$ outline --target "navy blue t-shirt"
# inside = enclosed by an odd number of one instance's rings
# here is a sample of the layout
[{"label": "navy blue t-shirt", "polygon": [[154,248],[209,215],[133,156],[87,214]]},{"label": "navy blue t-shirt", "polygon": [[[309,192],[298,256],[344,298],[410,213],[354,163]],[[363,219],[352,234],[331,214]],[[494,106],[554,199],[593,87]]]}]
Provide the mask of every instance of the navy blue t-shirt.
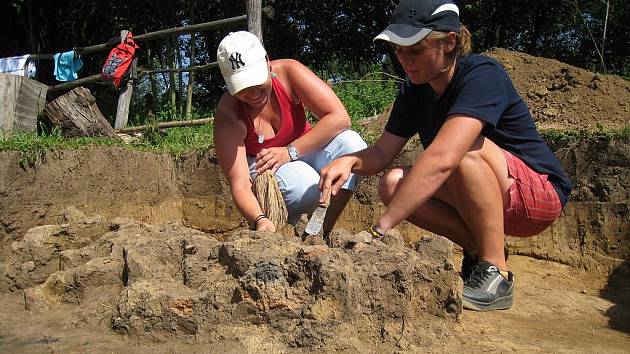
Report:
[{"label": "navy blue t-shirt", "polygon": [[401,87],[385,130],[389,133],[409,139],[417,132],[425,149],[430,145],[448,116],[456,113],[478,118],[486,123],[481,134],[505,150],[520,158],[523,162],[538,173],[546,174],[556,190],[563,206],[565,205],[572,187],[569,180],[562,170],[559,162],[538,133],[527,106],[515,89],[508,75],[500,64],[491,58],[482,55],[472,54],[460,59],[457,65],[452,79],[444,93],[439,99],[435,100],[435,93],[429,84],[415,85],[408,80]]}]

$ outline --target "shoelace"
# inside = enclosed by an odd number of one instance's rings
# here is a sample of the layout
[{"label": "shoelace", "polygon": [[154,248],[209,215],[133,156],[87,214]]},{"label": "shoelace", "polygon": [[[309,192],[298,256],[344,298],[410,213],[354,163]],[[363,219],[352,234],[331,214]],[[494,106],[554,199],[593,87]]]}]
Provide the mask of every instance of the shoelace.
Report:
[{"label": "shoelace", "polygon": [[465,285],[473,288],[477,287],[484,282],[486,278],[490,277],[492,274],[483,269],[478,266],[475,266],[472,271],[471,275]]}]

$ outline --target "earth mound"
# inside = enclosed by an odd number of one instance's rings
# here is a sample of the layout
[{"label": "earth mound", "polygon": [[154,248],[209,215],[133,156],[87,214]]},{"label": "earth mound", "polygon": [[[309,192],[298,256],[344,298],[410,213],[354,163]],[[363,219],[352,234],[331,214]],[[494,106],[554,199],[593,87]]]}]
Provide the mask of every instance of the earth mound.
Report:
[{"label": "earth mound", "polygon": [[405,246],[399,233],[391,232],[381,241],[363,242],[365,236],[338,230],[331,236],[334,247],[276,234],[243,230],[233,231],[222,242],[208,234],[176,224],[151,225],[120,218],[108,223],[99,215],[86,216],[71,207],[65,213],[68,222],[60,225],[47,225],[30,229],[22,240],[12,244],[12,253],[6,263],[6,272],[12,291],[23,290],[25,308],[44,316],[58,308],[69,309],[65,322],[76,320],[72,313],[98,313],[117,332],[159,341],[170,339],[199,343],[241,343],[242,349],[252,352],[266,348],[317,348],[333,351],[342,350],[363,351],[381,348],[384,352],[398,349],[413,350],[438,344],[439,338],[448,337],[461,312],[461,281],[454,267],[450,243],[441,238],[424,238],[411,249]]},{"label": "earth mound", "polygon": [[[503,65],[510,76],[517,90],[528,106],[534,120],[540,129],[551,129],[583,131],[615,130],[628,127],[630,123],[630,82],[618,76],[599,74],[552,59],[533,56],[519,52],[502,49],[494,49],[483,54],[493,58]],[[377,118],[365,123],[367,133],[378,136],[389,117],[391,106]]]},{"label": "earth mound", "polygon": [[548,128],[591,131],[603,129],[617,129],[625,127],[630,123],[630,81],[614,75],[602,75],[552,59],[537,57],[518,52],[501,49],[494,49],[484,54],[496,59],[503,65],[512,79],[517,89],[528,105],[535,121],[541,129]]}]

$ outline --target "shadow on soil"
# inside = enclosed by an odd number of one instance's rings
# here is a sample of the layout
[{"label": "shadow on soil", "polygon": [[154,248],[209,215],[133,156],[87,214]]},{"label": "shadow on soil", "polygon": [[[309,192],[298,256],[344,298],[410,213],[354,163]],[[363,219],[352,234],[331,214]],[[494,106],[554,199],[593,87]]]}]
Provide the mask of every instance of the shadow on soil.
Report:
[{"label": "shadow on soil", "polygon": [[630,261],[626,260],[610,274],[607,285],[602,291],[602,297],[611,301],[616,304],[608,310],[605,315],[609,317],[609,326],[614,329],[630,334]]}]

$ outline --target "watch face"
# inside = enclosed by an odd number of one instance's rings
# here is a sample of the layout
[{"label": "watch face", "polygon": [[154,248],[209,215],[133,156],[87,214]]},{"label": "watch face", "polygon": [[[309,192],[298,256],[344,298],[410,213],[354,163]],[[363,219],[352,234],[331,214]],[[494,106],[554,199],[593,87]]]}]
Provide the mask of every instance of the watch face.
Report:
[{"label": "watch face", "polygon": [[293,146],[289,144],[287,147],[290,158],[292,161],[298,159],[298,154],[297,149]]}]

